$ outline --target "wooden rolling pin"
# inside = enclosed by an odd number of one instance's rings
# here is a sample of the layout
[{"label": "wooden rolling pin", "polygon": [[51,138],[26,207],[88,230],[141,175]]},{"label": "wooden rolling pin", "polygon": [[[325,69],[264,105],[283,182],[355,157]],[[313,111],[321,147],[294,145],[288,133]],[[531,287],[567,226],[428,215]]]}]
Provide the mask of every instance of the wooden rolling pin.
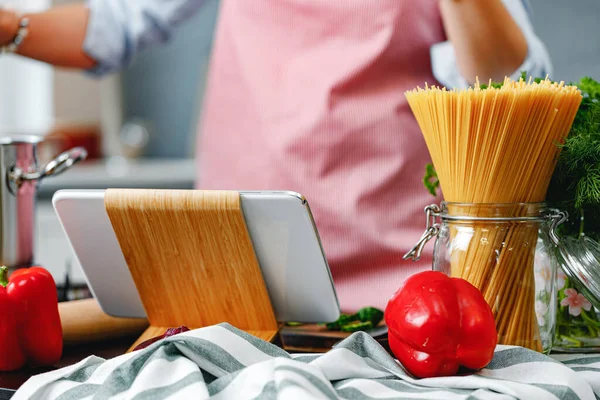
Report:
[{"label": "wooden rolling pin", "polygon": [[95,299],[83,299],[74,301],[59,303],[59,310],[63,331],[64,346],[78,345],[115,339],[129,337],[134,337],[141,335],[149,325],[147,319],[123,318],[117,318],[109,316],[102,311]]}]

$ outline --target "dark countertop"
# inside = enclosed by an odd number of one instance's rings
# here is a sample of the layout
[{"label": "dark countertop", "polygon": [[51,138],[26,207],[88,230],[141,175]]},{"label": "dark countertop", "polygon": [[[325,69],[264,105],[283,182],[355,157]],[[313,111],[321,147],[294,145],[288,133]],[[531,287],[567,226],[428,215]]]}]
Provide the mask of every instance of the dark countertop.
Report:
[{"label": "dark countertop", "polygon": [[[62,359],[55,366],[48,368],[26,369],[14,372],[0,372],[0,388],[16,390],[26,381],[32,376],[37,374],[42,373],[72,365],[92,355],[108,359],[124,354],[131,345],[136,339],[136,337],[131,337],[91,344],[85,346],[65,347]],[[0,400],[2,399],[0,394]]]}]

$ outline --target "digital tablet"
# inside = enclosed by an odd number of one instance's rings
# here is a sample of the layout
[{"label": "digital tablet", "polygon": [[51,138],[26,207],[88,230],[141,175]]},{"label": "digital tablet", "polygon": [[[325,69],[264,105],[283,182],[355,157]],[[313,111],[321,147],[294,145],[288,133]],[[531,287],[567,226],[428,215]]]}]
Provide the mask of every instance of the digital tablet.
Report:
[{"label": "digital tablet", "polygon": [[[278,321],[315,322],[332,322],[339,318],[340,309],[329,268],[308,203],[304,197],[294,192],[266,192],[244,191],[240,193],[242,210],[250,236]],[[105,313],[117,317],[147,317],[104,205],[104,190],[58,190],[53,197],[53,206],[73,251],[80,264],[91,292]]]}]

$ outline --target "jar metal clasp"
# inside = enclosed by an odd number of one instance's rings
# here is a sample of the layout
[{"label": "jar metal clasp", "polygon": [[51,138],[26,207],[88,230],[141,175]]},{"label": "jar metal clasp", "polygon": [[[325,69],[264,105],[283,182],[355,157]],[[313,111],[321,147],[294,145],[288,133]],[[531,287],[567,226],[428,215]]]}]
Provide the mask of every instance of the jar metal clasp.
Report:
[{"label": "jar metal clasp", "polygon": [[550,225],[549,232],[549,236],[552,242],[556,246],[560,246],[560,238],[558,235],[557,230],[559,226],[568,220],[568,213],[556,210],[552,210],[554,211],[550,218],[552,221]]},{"label": "jar metal clasp", "polygon": [[[424,210],[427,219],[425,231],[417,243],[403,258],[404,260],[411,259],[417,262],[421,257],[423,249],[428,242],[439,234],[441,228],[441,224],[437,222],[437,218],[441,217],[441,211],[438,205],[434,204],[427,206]],[[551,220],[549,232],[550,238],[554,245],[558,246],[561,242],[556,229],[568,219],[568,213],[557,210],[552,210],[551,214],[546,217]],[[540,220],[540,217],[496,217],[494,218],[481,218],[482,220],[505,221],[536,220]]]},{"label": "jar metal clasp", "polygon": [[421,257],[422,252],[424,247],[428,242],[439,234],[440,229],[440,225],[437,221],[437,218],[441,215],[441,211],[438,205],[434,204],[425,207],[424,211],[427,219],[425,231],[417,243],[408,253],[404,255],[403,259],[405,260],[410,258],[414,261],[418,261]]}]

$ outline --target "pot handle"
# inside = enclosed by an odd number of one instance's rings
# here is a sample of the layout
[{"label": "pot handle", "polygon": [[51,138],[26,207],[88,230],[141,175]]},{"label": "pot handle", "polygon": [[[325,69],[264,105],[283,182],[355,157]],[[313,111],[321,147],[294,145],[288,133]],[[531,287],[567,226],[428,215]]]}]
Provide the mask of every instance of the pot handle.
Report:
[{"label": "pot handle", "polygon": [[24,181],[35,181],[50,176],[59,175],[76,163],[86,159],[88,154],[85,148],[81,147],[76,147],[62,153],[56,157],[45,166],[43,170],[34,172],[25,172],[18,168],[12,169],[11,178],[19,187]]},{"label": "pot handle", "polygon": [[76,147],[62,153],[47,164],[41,173],[40,179],[44,178],[48,176],[53,176],[58,175],[64,172],[68,169],[73,165],[77,163],[86,159],[88,154],[86,149],[82,147]]}]

